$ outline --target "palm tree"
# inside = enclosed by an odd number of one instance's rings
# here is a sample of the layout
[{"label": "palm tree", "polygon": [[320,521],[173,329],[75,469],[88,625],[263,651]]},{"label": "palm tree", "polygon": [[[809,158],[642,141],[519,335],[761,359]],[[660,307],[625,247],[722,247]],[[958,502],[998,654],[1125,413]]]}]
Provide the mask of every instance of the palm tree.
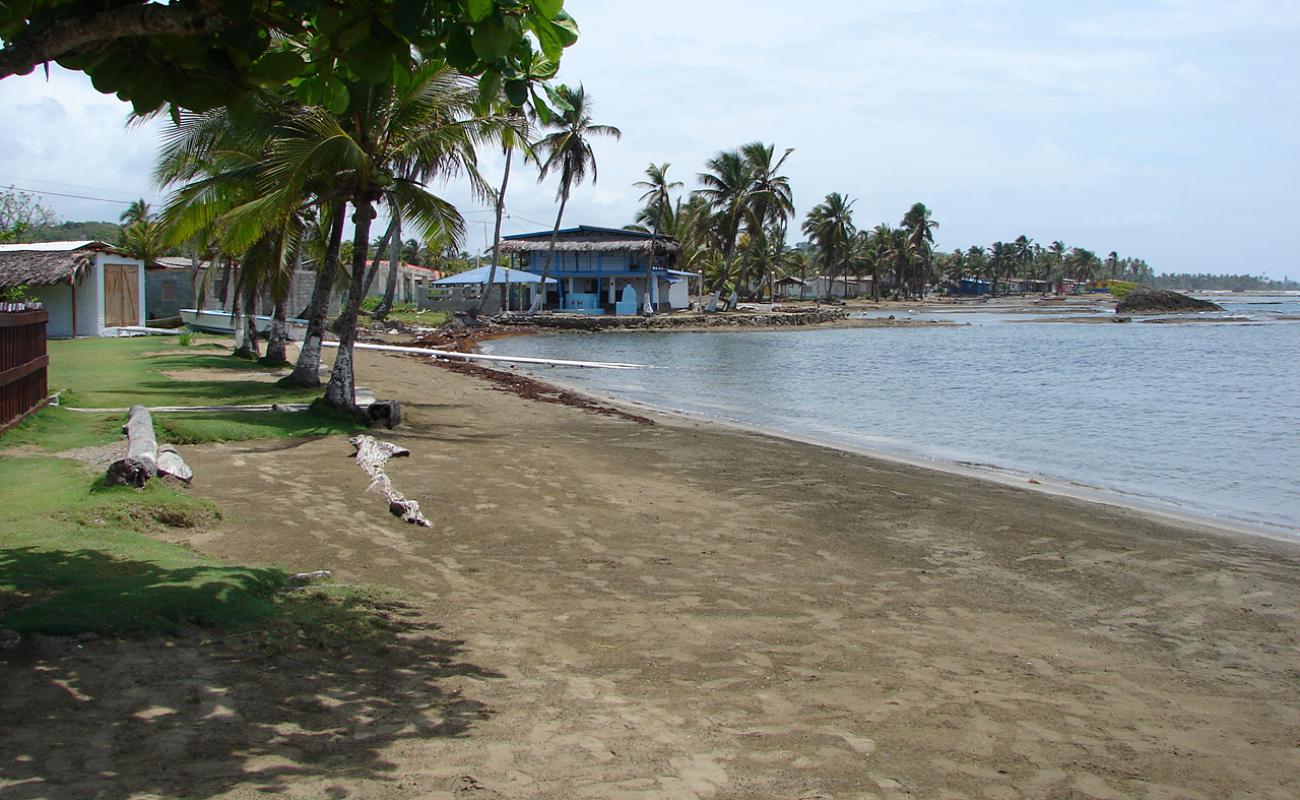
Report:
[{"label": "palm tree", "polygon": [[[564,212],[573,187],[582,183],[590,170],[592,184],[597,182],[597,166],[591,142],[592,137],[606,136],[621,140],[621,132],[617,127],[594,123],[592,116],[592,104],[582,85],[573,88],[562,85],[557,89],[558,96],[569,106],[543,126],[551,132],[536,143],[534,147],[541,165],[539,171],[539,183],[555,172],[559,173],[560,183],[556,195],[559,206],[541,276],[542,290],[537,297],[544,299],[546,282],[551,265]],[[535,311],[541,306],[535,301]]]},{"label": "palm tree", "polygon": [[997,297],[997,284],[999,279],[1007,274],[1015,260],[1013,247],[1001,241],[997,241],[989,248],[988,263],[988,268],[991,281],[991,295]]},{"label": "palm tree", "polygon": [[714,235],[721,248],[722,269],[713,284],[714,303],[731,277],[731,269],[741,225],[745,218],[752,181],[751,165],[739,151],[722,151],[705,162],[706,171],[697,175],[700,186],[694,193],[709,209]]},{"label": "palm tree", "polygon": [[1064,243],[1059,240],[1054,240],[1048,248],[1052,260],[1050,264],[1054,264],[1054,270],[1050,265],[1045,277],[1050,283],[1054,276],[1060,277],[1064,264],[1064,257],[1066,250]]},{"label": "palm tree", "polygon": [[[301,259],[305,241],[321,245],[314,262],[319,272],[310,307],[308,333],[293,374],[284,381],[296,385],[319,385],[319,352],[331,290],[334,284],[346,207],[327,177],[302,175],[290,183],[271,184],[266,177],[268,149],[286,133],[286,126],[303,111],[290,93],[256,95],[250,107],[236,117],[225,109],[199,114],[182,114],[166,133],[154,177],[161,186],[179,186],[162,215],[170,239],[230,263],[241,262],[233,312],[243,318],[243,349],[256,349],[256,335],[251,319],[239,310],[249,310],[260,285],[271,285],[276,307],[268,356],[274,359],[287,332],[282,325],[290,272]],[[244,258],[256,248],[254,258]]]},{"label": "palm tree", "polygon": [[[521,150],[527,159],[531,154],[532,145],[529,140],[529,129],[528,116],[524,108],[511,106],[506,114],[518,125],[504,130],[501,139],[501,146],[505,159],[502,181],[499,190],[494,193],[494,230],[487,286],[487,290],[482,293],[477,304],[473,309],[472,316],[476,317],[482,314],[495,284],[495,277],[500,255],[501,229],[505,206],[505,197],[511,171],[513,155],[516,150]],[[537,296],[539,300],[544,300],[546,294],[545,283]]]},{"label": "palm tree", "polygon": [[1013,262],[1020,267],[1022,277],[1029,277],[1028,266],[1032,264],[1034,253],[1032,244],[1028,237],[1022,234],[1010,245]]},{"label": "palm tree", "polygon": [[818,246],[823,258],[823,262],[828,272],[828,282],[826,299],[830,299],[836,268],[847,253],[854,230],[852,220],[852,206],[854,201],[841,194],[833,192],[827,195],[824,201],[813,208],[804,221],[802,231]]},{"label": "palm tree", "polygon": [[669,181],[666,174],[670,164],[666,162],[660,165],[650,164],[644,172],[648,180],[635,182],[634,187],[644,190],[640,199],[645,205],[638,217],[646,220],[649,224],[652,235],[647,273],[647,290],[645,298],[645,306],[648,313],[653,313],[651,298],[650,282],[654,280],[652,272],[656,255],[657,239],[665,229],[671,230],[674,214],[671,196],[672,191],[682,188],[683,184],[679,181]]},{"label": "palm tree", "polygon": [[[787,177],[778,173],[794,149],[788,147],[779,158],[775,158],[775,145],[755,141],[742,146],[739,150],[747,165],[750,179],[746,192],[745,205],[746,228],[751,238],[759,240],[760,250],[765,250],[769,245],[764,241],[774,226],[778,226],[784,235],[786,223],[794,214],[793,194]],[[737,282],[749,290],[750,277],[742,271]]]},{"label": "palm tree", "polygon": [[142,198],[130,203],[129,207],[120,215],[119,220],[124,226],[128,226],[149,219],[153,216],[150,208],[150,204]]},{"label": "palm tree", "polygon": [[[476,171],[475,147],[499,135],[506,122],[500,118],[474,113],[474,83],[438,62],[427,62],[406,73],[395,73],[393,82],[374,86],[359,81],[349,89],[350,104],[347,112],[338,116],[320,108],[307,108],[294,115],[271,142],[260,166],[267,204],[275,204],[277,194],[299,195],[306,186],[327,184],[353,207],[352,266],[347,300],[337,321],[339,347],[324,398],[327,406],[352,408],[355,396],[353,357],[357,318],[365,291],[366,261],[371,227],[380,201],[399,209],[403,219],[419,230],[444,229],[456,241],[464,236],[463,220],[451,204],[427,191],[426,182],[466,173],[477,196],[492,195]],[[336,218],[332,236],[342,229],[342,220]]]},{"label": "palm tree", "polygon": [[922,203],[916,202],[906,213],[901,223],[902,228],[906,231],[909,253],[910,275],[904,286],[917,296],[922,295],[927,282],[932,261],[932,251],[934,240],[933,231],[939,224],[931,219],[932,212]]}]

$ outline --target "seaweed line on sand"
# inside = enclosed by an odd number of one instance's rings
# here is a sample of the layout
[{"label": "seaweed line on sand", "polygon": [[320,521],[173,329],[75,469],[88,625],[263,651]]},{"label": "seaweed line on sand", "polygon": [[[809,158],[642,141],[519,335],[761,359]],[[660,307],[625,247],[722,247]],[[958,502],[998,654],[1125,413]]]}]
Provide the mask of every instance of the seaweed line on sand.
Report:
[{"label": "seaweed line on sand", "polygon": [[530,377],[520,375],[500,369],[491,368],[465,362],[437,359],[432,362],[440,367],[464,374],[476,376],[492,383],[495,390],[513,393],[525,399],[568,406],[622,419],[644,425],[655,425],[654,421],[647,417],[634,414],[619,408],[600,404],[587,397]]}]

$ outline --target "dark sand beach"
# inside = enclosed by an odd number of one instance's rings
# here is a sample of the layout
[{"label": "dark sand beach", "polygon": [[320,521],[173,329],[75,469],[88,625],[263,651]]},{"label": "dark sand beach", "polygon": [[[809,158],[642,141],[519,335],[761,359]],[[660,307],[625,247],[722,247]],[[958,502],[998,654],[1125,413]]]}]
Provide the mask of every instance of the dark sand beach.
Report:
[{"label": "dark sand beach", "polygon": [[666,417],[644,422],[520,398],[472,375],[361,351],[360,382],[403,402],[405,425],[384,437],[412,449],[388,470],[397,488],[421,503],[435,527],[411,527],[390,516],[352,460],[346,439],[278,440],[184,448],[197,476],[192,490],[225,510],[221,522],[166,535],[231,561],[333,570],[336,582],[395,586],[407,599],[389,611],[399,644],[337,656],[325,651],[266,656],[228,640],[46,642],[30,668],[4,671],[5,748],[28,755],[0,763],[0,798],[474,798],[1295,798],[1300,792],[1300,547],[790,441]]}]

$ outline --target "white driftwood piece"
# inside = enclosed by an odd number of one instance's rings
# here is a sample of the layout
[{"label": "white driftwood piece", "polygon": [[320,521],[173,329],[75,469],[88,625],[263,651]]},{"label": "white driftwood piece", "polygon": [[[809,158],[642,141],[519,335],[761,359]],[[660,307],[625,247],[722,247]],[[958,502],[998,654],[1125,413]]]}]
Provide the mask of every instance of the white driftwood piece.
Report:
[{"label": "white driftwood piece", "polygon": [[108,467],[106,480],[109,485],[127,484],[141,487],[150,479],[160,474],[171,475],[188,483],[192,478],[192,472],[172,445],[158,446],[150,411],[142,405],[132,405],[128,411],[128,419],[122,430],[127,437],[128,448],[126,457],[114,462]]},{"label": "white driftwood piece", "polygon": [[128,420],[122,429],[127,438],[127,454],[124,458],[114,462],[108,467],[106,480],[110,485],[121,484],[129,484],[139,487],[158,474],[157,455],[158,448],[150,411],[141,405],[132,405],[128,411]]},{"label": "white driftwood piece", "polygon": [[193,474],[191,468],[185,463],[174,445],[165,444],[158,447],[157,462],[157,469],[159,473],[169,475],[188,484],[192,480]]},{"label": "white driftwood piece", "polygon": [[380,441],[368,435],[359,435],[350,438],[350,442],[356,449],[355,457],[357,464],[372,478],[368,489],[377,491],[383,494],[388,503],[390,513],[409,523],[431,528],[432,523],[421,513],[418,502],[406,498],[393,488],[392,484],[384,469],[386,462],[393,457],[409,456],[410,450],[388,442]]}]

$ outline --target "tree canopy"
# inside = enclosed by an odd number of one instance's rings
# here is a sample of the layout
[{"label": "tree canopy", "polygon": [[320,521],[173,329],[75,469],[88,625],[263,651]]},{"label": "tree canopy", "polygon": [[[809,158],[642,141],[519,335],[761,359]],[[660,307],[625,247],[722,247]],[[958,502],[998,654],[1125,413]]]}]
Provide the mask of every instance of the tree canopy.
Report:
[{"label": "tree canopy", "polygon": [[459,72],[478,77],[487,96],[503,90],[513,103],[521,106],[531,93],[550,91],[543,85],[531,85],[526,76],[539,73],[538,64],[558,65],[563,49],[576,41],[579,29],[563,8],[563,0],[173,0],[166,4],[137,0],[5,0],[0,3],[0,79],[25,74],[51,62],[88,74],[97,90],[131,101],[137,113],[148,113],[169,105],[199,111],[232,104],[258,90],[289,83],[303,103],[342,113],[348,105],[350,83],[380,83],[426,59],[443,60]]}]

